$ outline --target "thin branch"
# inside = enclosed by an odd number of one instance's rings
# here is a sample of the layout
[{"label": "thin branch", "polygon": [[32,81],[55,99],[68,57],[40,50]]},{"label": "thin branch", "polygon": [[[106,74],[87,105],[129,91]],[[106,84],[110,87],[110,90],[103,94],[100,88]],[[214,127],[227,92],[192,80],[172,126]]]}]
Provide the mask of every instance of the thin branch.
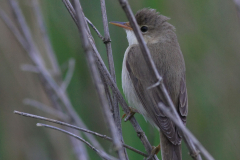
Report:
[{"label": "thin branch", "polygon": [[[105,135],[103,135],[99,133],[86,129],[75,126],[64,122],[48,118],[44,117],[31,114],[23,112],[15,111],[14,110],[14,114],[15,114],[23,116],[32,118],[41,120],[50,122],[54,123],[74,129],[84,132],[94,135],[107,140],[112,142],[112,138],[109,137]],[[128,145],[124,144],[123,145],[124,147],[145,157],[148,157],[148,155]]]},{"label": "thin branch", "polygon": [[37,123],[37,126],[40,127],[44,127],[59,131],[71,136],[79,140],[84,143],[88,146],[94,151],[102,158],[106,160],[117,160],[117,158],[111,156],[106,154],[107,153],[104,153],[101,151],[97,149],[88,142],[82,138],[76,135],[65,130],[61,129],[60,128],[45,124],[39,123]]},{"label": "thin branch", "polygon": [[[175,113],[171,113],[171,112],[163,103],[159,103],[159,108],[163,111],[165,115],[167,115],[169,119],[171,119],[174,123],[186,136],[190,138],[195,145],[201,152],[206,159],[209,160],[214,160],[214,159],[209,153],[195,137],[184,125],[181,120],[178,119],[174,114]],[[196,153],[197,155],[197,152]]]},{"label": "thin branch", "polygon": [[22,46],[25,50],[27,47],[27,43],[24,38],[19,31],[15,26],[11,20],[4,11],[0,8],[0,15],[2,19],[10,30],[11,30],[14,35],[18,41]]},{"label": "thin branch", "polygon": [[26,98],[26,99],[23,100],[23,103],[26,105],[28,105],[36,108],[56,117],[62,120],[69,121],[69,117],[65,114],[64,113],[50,107],[45,105],[45,104],[39,102],[35,100]]},{"label": "thin branch", "polygon": [[67,91],[66,90],[72,78],[74,72],[75,66],[75,59],[71,58],[68,62],[68,70],[65,78],[61,86],[61,88],[63,91]]},{"label": "thin branch", "polygon": [[[94,41],[93,43],[92,38],[89,38],[89,40],[94,51],[94,57],[96,58],[97,64],[101,74],[104,77],[106,82],[111,89],[112,89],[113,93],[117,98],[123,109],[125,113],[129,113],[130,111],[128,106],[122,95],[107,69],[96,47]],[[131,116],[133,117],[129,120],[133,126],[135,131],[140,139],[145,148],[149,155],[151,153],[152,149],[152,147],[147,138],[145,134],[136,120],[134,116]],[[76,19],[75,15],[73,14],[72,10],[69,10],[69,4],[70,5],[72,5],[66,2],[68,2],[68,0],[63,0],[63,1],[65,5],[67,4],[68,6],[66,6],[66,7],[71,15],[73,19]],[[155,160],[158,160],[157,156],[154,156]],[[79,29],[78,23],[75,22],[78,27]],[[72,9],[74,10],[73,7]]]},{"label": "thin branch", "polygon": [[105,42],[105,39],[97,29],[87,17],[85,17],[85,18],[88,23],[93,29],[97,34],[100,39],[104,42]]},{"label": "thin branch", "polygon": [[46,29],[43,18],[41,10],[39,6],[39,4],[38,0],[32,0],[33,11],[34,11],[36,18],[37,21],[41,32],[44,43],[48,54],[47,54],[52,66],[53,71],[54,75],[61,77],[61,72],[58,64],[56,56],[54,52],[48,35]]},{"label": "thin branch", "polygon": [[114,64],[112,52],[111,43],[109,30],[107,16],[105,2],[105,0],[101,0],[101,5],[102,15],[104,30],[104,37],[107,51],[108,59],[110,73],[112,77],[114,80],[115,81],[116,81],[116,77],[115,72]]},{"label": "thin branch", "polygon": [[107,97],[110,109],[113,114],[113,101],[111,96],[110,89],[107,84],[103,76],[101,74],[101,79],[104,85],[105,92]]},{"label": "thin branch", "polygon": [[[60,121],[59,121],[52,119],[44,117],[31,114],[17,111],[14,111],[14,115],[15,114],[23,116],[32,118],[46,121],[62,125],[68,127],[72,129],[76,129],[80,131],[82,131],[86,134],[84,135],[90,135],[85,133],[90,133],[94,131],[85,132],[89,130],[85,129],[83,129],[67,123]],[[108,154],[106,153],[101,149],[97,148],[97,149],[102,151],[103,153]],[[81,156],[80,154],[79,158]],[[74,148],[76,149],[75,146]]]},{"label": "thin branch", "polygon": [[199,150],[196,149],[196,147],[190,138],[184,135],[183,137],[185,142],[186,142],[187,147],[189,151],[189,155],[195,160],[202,160],[202,158],[200,154],[199,155]]},{"label": "thin branch", "polygon": [[[116,83],[116,78],[114,64],[113,56],[112,51],[110,35],[109,31],[107,15],[106,10],[105,0],[100,0],[101,4],[102,17],[103,21],[104,31],[104,44],[105,42],[107,52],[108,60],[109,67],[110,73],[115,83]],[[122,131],[121,120],[119,108],[117,99],[115,95],[112,96],[113,112],[113,117],[118,130],[119,135],[121,139],[122,143],[124,143],[123,137],[122,135]],[[127,153],[125,149],[124,151],[126,159],[128,159]],[[111,98],[110,95],[109,97]]]},{"label": "thin branch", "polygon": [[7,1],[9,2],[15,16],[23,34],[24,39],[25,38],[27,46],[26,47],[30,54],[28,55],[33,59],[34,63],[36,63],[40,66],[44,68],[45,68],[45,64],[39,52],[39,51],[34,43],[30,30],[28,26],[20,8],[18,4],[15,0],[11,0]]},{"label": "thin branch", "polygon": [[62,0],[62,1],[67,9],[72,18],[79,29],[79,24],[76,18],[76,14],[74,9],[69,1],[70,0]]},{"label": "thin branch", "polygon": [[79,26],[80,37],[82,41],[82,43],[86,56],[89,68],[90,68],[91,74],[94,81],[95,86],[100,99],[101,105],[103,108],[106,119],[109,126],[110,131],[113,138],[113,143],[118,153],[120,160],[125,160],[126,158],[125,159],[124,149],[122,145],[121,140],[118,134],[118,131],[114,123],[113,118],[110,111],[107,100],[103,85],[95,63],[95,59],[94,59],[91,47],[89,43],[88,38],[85,20],[83,12],[81,10],[81,6],[79,1],[77,0],[73,0],[74,4],[76,13],[76,15],[80,28]]},{"label": "thin branch", "polygon": [[21,65],[21,70],[35,73],[39,73],[39,69],[35,66],[30,64],[25,64]]},{"label": "thin branch", "polygon": [[[74,9],[69,1],[70,0],[62,0],[64,4],[71,16],[78,28],[79,28],[79,25],[76,19],[76,14]],[[93,24],[86,16],[85,19],[88,23],[93,29],[97,34],[100,39],[104,42],[105,40],[104,38],[101,34]]]}]

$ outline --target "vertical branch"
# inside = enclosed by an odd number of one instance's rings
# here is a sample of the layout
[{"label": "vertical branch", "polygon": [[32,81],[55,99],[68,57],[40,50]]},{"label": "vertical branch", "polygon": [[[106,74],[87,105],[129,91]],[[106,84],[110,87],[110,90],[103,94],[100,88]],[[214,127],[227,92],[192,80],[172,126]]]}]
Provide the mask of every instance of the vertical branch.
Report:
[{"label": "vertical branch", "polygon": [[102,16],[104,28],[104,42],[106,45],[107,52],[108,56],[108,61],[109,65],[110,73],[112,76],[115,82],[116,80],[114,65],[113,57],[112,52],[111,43],[109,31],[107,16],[105,2],[105,0],[101,0],[101,6]]},{"label": "vertical branch", "polygon": [[103,108],[106,119],[113,138],[113,142],[117,150],[120,160],[125,160],[124,150],[116,127],[112,117],[111,115],[110,108],[109,108],[106,96],[102,82],[97,68],[95,63],[95,59],[94,59],[92,50],[91,46],[89,42],[87,33],[85,17],[81,11],[80,3],[78,0],[74,0],[74,4],[76,13],[77,20],[79,24],[79,31],[81,36],[82,43],[86,56],[88,64],[89,67],[91,72],[94,83],[100,99],[101,105]]},{"label": "vertical branch", "polygon": [[[114,64],[113,56],[112,52],[110,36],[109,31],[107,15],[106,11],[105,0],[100,0],[101,2],[101,6],[102,16],[104,28],[104,44],[105,42],[108,58],[108,60],[110,73],[115,83],[116,83],[116,78]],[[124,141],[122,135],[121,121],[119,108],[117,99],[115,95],[112,96],[113,108],[113,117],[116,125],[118,129],[119,135],[121,138],[122,143],[124,143]],[[126,151],[126,149],[124,149],[125,154],[126,158],[127,159],[128,159]]]}]

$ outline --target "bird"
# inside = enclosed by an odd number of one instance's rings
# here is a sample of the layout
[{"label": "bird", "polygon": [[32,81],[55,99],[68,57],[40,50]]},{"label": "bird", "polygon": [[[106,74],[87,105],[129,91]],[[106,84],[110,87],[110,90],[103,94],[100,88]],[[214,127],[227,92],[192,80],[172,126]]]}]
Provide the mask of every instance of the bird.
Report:
[{"label": "bird", "polygon": [[[122,87],[126,98],[130,106],[136,109],[139,113],[143,115],[146,120],[159,129],[160,135],[160,144],[162,160],[181,160],[182,156],[181,147],[182,133],[170,119],[158,107],[159,102],[163,103],[164,105],[168,107],[167,103],[162,94],[157,88],[152,87],[149,90],[149,87],[156,83],[155,80],[146,64],[137,40],[130,23],[128,22],[119,22],[115,21],[109,23],[124,28],[126,32],[129,45],[126,50],[123,58],[122,75]],[[168,22],[169,18],[161,14],[154,9],[148,8],[144,8],[136,12],[135,17],[139,28],[146,44],[149,49],[153,60],[160,75],[162,76],[163,82],[171,99],[172,100],[176,110],[180,117],[184,125],[186,125],[186,119],[188,112],[188,101],[186,83],[186,71],[184,59],[175,31],[175,27]]]}]

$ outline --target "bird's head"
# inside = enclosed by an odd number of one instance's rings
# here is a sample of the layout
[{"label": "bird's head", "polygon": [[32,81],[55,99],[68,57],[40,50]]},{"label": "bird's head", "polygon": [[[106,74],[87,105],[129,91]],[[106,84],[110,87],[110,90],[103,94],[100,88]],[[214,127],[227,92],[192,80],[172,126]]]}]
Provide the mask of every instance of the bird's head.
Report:
[{"label": "bird's head", "polygon": [[[162,15],[155,11],[157,10],[154,9],[145,8],[143,9],[138,11],[135,16],[137,22],[144,39],[146,43],[157,43],[161,39],[167,38],[166,36],[166,32],[168,29],[173,30],[174,30],[174,28],[171,24],[167,23],[167,20],[169,20],[169,18]],[[121,27],[125,29],[127,34],[127,38],[129,43],[129,45],[137,44],[138,43],[130,23],[128,22],[117,22],[113,21],[115,22],[109,22],[112,24]]]}]

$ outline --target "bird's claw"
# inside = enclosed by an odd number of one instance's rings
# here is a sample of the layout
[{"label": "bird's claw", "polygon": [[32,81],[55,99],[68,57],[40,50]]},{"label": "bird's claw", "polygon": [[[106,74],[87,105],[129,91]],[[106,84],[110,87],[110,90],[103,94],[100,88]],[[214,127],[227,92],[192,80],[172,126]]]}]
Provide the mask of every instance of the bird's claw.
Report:
[{"label": "bird's claw", "polygon": [[129,113],[123,115],[122,118],[122,119],[125,118],[124,120],[125,122],[132,118],[136,112],[137,114],[138,112],[139,111],[133,108],[130,108],[130,109]]},{"label": "bird's claw", "polygon": [[152,150],[150,155],[145,159],[148,160],[152,159],[154,155],[158,154],[160,150],[160,143],[157,147],[153,146],[152,145]]}]

